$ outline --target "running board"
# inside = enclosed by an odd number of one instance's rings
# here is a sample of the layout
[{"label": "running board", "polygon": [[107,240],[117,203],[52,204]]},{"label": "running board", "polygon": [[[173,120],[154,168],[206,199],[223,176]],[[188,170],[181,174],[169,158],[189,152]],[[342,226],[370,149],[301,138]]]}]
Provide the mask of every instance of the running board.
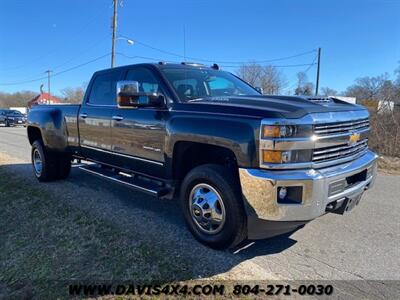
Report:
[{"label": "running board", "polygon": [[169,193],[170,189],[158,184],[154,181],[141,176],[140,177],[136,175],[132,174],[128,174],[123,172],[114,171],[113,169],[103,167],[98,164],[93,164],[89,165],[79,166],[79,169],[99,177],[107,179],[131,188],[140,191],[153,195],[153,196],[162,197]]}]

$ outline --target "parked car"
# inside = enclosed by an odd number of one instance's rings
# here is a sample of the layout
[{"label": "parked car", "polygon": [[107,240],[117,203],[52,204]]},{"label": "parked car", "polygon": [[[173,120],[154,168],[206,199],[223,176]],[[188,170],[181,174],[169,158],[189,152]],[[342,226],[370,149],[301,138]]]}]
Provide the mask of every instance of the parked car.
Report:
[{"label": "parked car", "polygon": [[87,172],[162,198],[179,197],[182,213],[189,229],[199,241],[213,248],[233,247],[245,239],[260,239],[292,231],[312,220],[330,212],[342,214],[350,210],[358,204],[364,191],[372,186],[376,175],[376,154],[368,149],[369,115],[364,107],[332,98],[289,96],[265,96],[233,74],[219,70],[217,64],[210,68],[201,65],[160,63],[131,65],[96,72],[91,80],[81,105],[50,105],[33,107],[28,116],[28,137],[31,145],[33,171],[39,182],[68,178],[72,159],[94,162],[80,167]]},{"label": "parked car", "polygon": [[26,124],[26,116],[19,111],[17,110],[4,109],[0,109],[0,124],[4,124],[6,127],[22,125],[23,126],[27,125]]}]

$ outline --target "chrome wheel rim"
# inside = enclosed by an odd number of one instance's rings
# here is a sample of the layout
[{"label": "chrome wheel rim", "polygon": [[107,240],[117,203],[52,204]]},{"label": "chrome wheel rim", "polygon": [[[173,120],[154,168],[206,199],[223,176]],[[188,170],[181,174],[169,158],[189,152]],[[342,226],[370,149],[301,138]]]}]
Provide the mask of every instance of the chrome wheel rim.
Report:
[{"label": "chrome wheel rim", "polygon": [[35,174],[38,176],[40,176],[42,171],[42,161],[40,153],[38,149],[35,149],[33,153],[33,163]]},{"label": "chrome wheel rim", "polygon": [[193,187],[190,193],[189,198],[189,208],[192,219],[198,228],[203,232],[209,234],[215,234],[221,231],[225,222],[226,214],[224,204],[222,198],[216,190],[211,186],[205,183],[201,183]]}]

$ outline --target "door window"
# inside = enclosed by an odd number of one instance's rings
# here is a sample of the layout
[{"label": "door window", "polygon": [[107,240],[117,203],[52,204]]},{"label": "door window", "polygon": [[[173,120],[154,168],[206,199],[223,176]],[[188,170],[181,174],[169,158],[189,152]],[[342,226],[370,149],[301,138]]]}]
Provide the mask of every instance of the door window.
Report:
[{"label": "door window", "polygon": [[141,92],[156,93],[161,92],[160,86],[159,82],[156,77],[151,70],[150,70],[146,68],[139,67],[129,70],[127,75],[126,80],[137,81],[139,84],[139,91]]},{"label": "door window", "polygon": [[95,77],[88,100],[89,104],[100,105],[116,105],[116,84],[120,77],[120,72],[109,72],[107,73],[100,74]]}]

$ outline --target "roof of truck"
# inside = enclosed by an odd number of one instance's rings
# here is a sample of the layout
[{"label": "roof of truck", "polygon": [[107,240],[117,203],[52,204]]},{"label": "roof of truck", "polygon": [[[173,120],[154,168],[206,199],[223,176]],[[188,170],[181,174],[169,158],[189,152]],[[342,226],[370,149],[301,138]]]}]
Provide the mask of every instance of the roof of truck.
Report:
[{"label": "roof of truck", "polygon": [[180,68],[184,69],[191,68],[195,69],[198,68],[205,68],[210,69],[219,70],[219,66],[216,64],[209,66],[197,63],[188,62],[176,63],[159,62],[157,63],[142,63],[126,65],[100,70],[94,73],[106,72],[111,70],[115,70],[115,71],[123,69],[127,69],[134,66],[149,66],[154,67],[159,69],[170,68]]}]

